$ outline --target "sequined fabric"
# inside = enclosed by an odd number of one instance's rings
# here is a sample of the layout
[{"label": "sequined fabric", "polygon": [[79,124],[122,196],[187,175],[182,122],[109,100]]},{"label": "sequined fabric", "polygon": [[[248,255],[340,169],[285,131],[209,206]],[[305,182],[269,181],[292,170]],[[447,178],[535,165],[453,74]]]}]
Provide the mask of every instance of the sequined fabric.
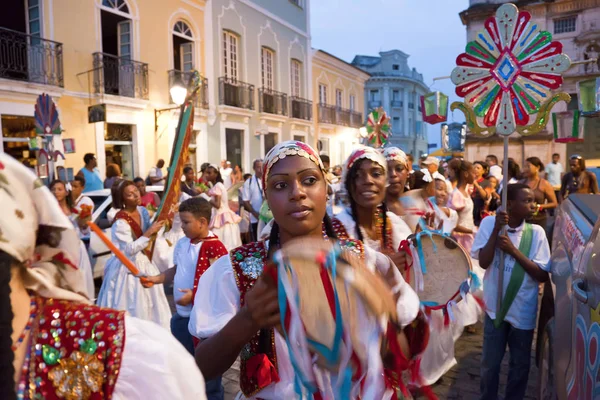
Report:
[{"label": "sequined fabric", "polygon": [[73,400],[86,399],[111,399],[119,374],[125,340],[124,312],[62,300],[39,298],[39,311],[31,335],[27,357],[21,373],[21,377],[18,387],[18,399],[44,399],[48,400],[61,399]]},{"label": "sequined fabric", "polygon": [[195,298],[195,294],[198,286],[198,283],[202,275],[211,265],[211,260],[214,260],[228,254],[226,249],[222,242],[216,237],[210,237],[203,240],[198,257],[194,279],[193,290],[193,298]]},{"label": "sequined fabric", "polygon": [[[230,256],[237,286],[240,293],[240,305],[244,307],[246,294],[254,285],[257,279],[262,273],[267,256],[267,250],[263,242],[255,242],[236,248],[230,252]],[[274,329],[266,330],[262,335],[268,335],[269,340],[269,344],[268,348],[261,348],[260,344],[261,332],[258,332],[243,348],[240,355],[240,388],[245,397],[250,397],[257,393],[264,388],[259,383],[257,377],[253,376],[249,376],[247,362],[252,358],[263,353],[277,370],[277,359],[275,346]]]}]

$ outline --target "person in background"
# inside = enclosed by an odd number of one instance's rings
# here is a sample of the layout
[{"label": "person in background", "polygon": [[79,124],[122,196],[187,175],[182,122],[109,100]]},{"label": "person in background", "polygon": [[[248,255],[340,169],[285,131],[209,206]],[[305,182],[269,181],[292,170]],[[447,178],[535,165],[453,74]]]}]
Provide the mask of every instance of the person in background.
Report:
[{"label": "person in background", "polygon": [[475,161],[473,165],[475,175],[475,179],[473,182],[473,191],[471,195],[474,204],[473,211],[473,217],[475,226],[479,227],[482,217],[482,213],[485,209],[485,205],[490,196],[489,189],[489,183],[486,179],[489,172],[489,167],[485,162],[479,161]]},{"label": "person in background", "polygon": [[235,165],[233,168],[233,173],[232,171],[231,179],[232,185],[242,182],[243,182],[243,173],[242,169],[239,165]]},{"label": "person in background", "polygon": [[[250,213],[246,209],[244,205],[243,197],[244,189],[243,185],[238,191],[239,213],[242,220],[238,223],[243,244],[251,243],[250,220]],[[243,175],[243,179],[244,183],[253,177],[247,173]]]},{"label": "person in background", "polygon": [[104,188],[106,189],[110,189],[116,180],[120,179],[122,178],[122,174],[119,165],[114,163],[112,163],[107,165],[106,172],[106,178],[104,182]]},{"label": "person in background", "polygon": [[[159,275],[147,277],[143,280],[144,287],[148,287],[147,283],[167,285],[174,284],[173,292],[176,310],[171,320],[171,331],[173,335],[186,349],[193,357],[195,347],[193,338],[188,329],[189,322],[198,283],[201,277],[216,260],[228,254],[226,248],[216,235],[209,230],[212,210],[211,204],[201,197],[186,199],[179,207],[179,214],[185,236],[177,241],[174,249],[173,266]],[[207,400],[224,400],[224,389],[221,382],[221,376],[206,382]]]},{"label": "person in background", "polygon": [[432,156],[428,156],[425,160],[422,161],[421,166],[422,169],[427,169],[431,175],[436,172],[438,172],[439,168],[440,160],[437,158]]},{"label": "person in background", "polygon": [[[539,226],[526,223],[535,210],[534,192],[525,184],[512,184],[507,187],[508,211],[499,211],[496,216],[487,218],[483,220],[472,248],[471,255],[485,271],[484,282],[484,299],[486,310],[484,329],[483,350],[481,359],[480,386],[481,399],[498,399],[501,364],[508,344],[510,355],[509,368],[505,395],[505,399],[524,399],[526,391],[531,359],[531,351],[537,314],[538,292],[538,284],[548,281],[550,266],[550,250],[545,231]],[[501,267],[504,271],[504,285],[502,289],[502,303],[499,310],[497,306],[498,286],[498,272]],[[500,265],[500,252],[505,252],[504,265]],[[506,234],[501,234],[504,226],[508,228]]]},{"label": "person in background", "polygon": [[196,189],[196,182],[194,170],[193,168],[188,166],[183,169],[183,175],[184,173],[185,180],[181,182],[181,191],[187,194],[192,197],[198,196],[201,192]]},{"label": "person in background", "polygon": [[[86,185],[85,179],[81,176],[75,176],[71,184],[71,191],[70,195],[72,204],[72,209],[74,209],[77,214],[80,214],[83,206],[85,205],[88,209],[90,213],[90,217],[94,209],[94,203],[88,196],[82,195]],[[90,229],[85,222],[86,222],[92,219],[90,218],[86,218],[81,221],[83,224],[77,224],[76,229],[80,239],[84,244],[87,250],[89,249],[90,241]]]},{"label": "person in background", "polygon": [[489,174],[490,176],[494,176],[497,180],[501,181],[503,178],[503,173],[502,169],[498,164],[498,160],[497,156],[493,155],[488,155],[485,160],[489,167]]},{"label": "person in background", "polygon": [[384,149],[384,157],[386,158],[387,164],[388,177],[385,202],[388,210],[400,217],[404,216],[405,212],[400,199],[406,188],[408,175],[407,160],[406,154],[400,149],[396,147],[388,147]]},{"label": "person in background", "polygon": [[[560,162],[560,156],[557,152],[552,155],[552,162],[545,165],[545,177],[552,186],[554,190],[556,198],[558,199],[560,194],[561,184],[562,179],[564,174],[564,168]],[[554,210],[550,210],[551,214],[555,211]]]},{"label": "person in background", "polygon": [[[142,275],[156,275],[161,272],[154,263],[150,260],[152,256],[149,248],[151,237],[159,232],[166,221],[152,223],[147,209],[140,206],[140,194],[133,181],[121,180],[112,187],[114,207],[119,210],[116,214],[111,229],[111,240],[137,268]],[[171,317],[171,311],[162,285],[156,285],[146,290],[137,276],[133,275],[117,257],[113,255],[106,263],[102,285],[98,296],[97,305],[127,312],[133,316],[153,322],[169,330]]]},{"label": "person in background", "polygon": [[140,193],[141,199],[141,203],[140,203],[142,207],[146,207],[150,204],[156,209],[160,206],[160,198],[156,192],[150,192],[146,190],[146,185],[144,180],[140,177],[136,177],[134,180],[135,185],[138,189]]},{"label": "person in background", "polygon": [[211,230],[221,241],[229,251],[242,245],[238,223],[241,221],[241,217],[229,208],[228,192],[223,183],[218,166],[214,165],[210,165],[205,171],[205,179],[212,183],[212,187],[208,193],[210,197],[210,203],[214,208],[211,221],[209,226]]},{"label": "person in background", "polygon": [[458,215],[458,223],[453,232],[453,236],[468,252],[471,249],[474,238],[475,227],[473,215],[473,200],[468,191],[468,185],[472,185],[475,179],[475,173],[473,165],[470,162],[458,159],[455,159],[450,162],[449,167],[452,168],[457,181],[456,187],[450,195],[448,202],[448,207],[457,211]]},{"label": "person in background", "polygon": [[414,163],[414,158],[412,154],[407,154],[406,156],[407,160],[407,164],[408,174],[410,175],[414,173],[414,167],[413,169]]},{"label": "person in background", "polygon": [[[58,202],[59,206],[63,213],[69,220],[73,226],[78,228],[87,227],[86,220],[78,218],[78,214],[74,208],[72,198],[67,188],[66,183],[60,180],[55,180],[50,183],[49,188],[51,192]],[[83,271],[83,275],[85,279],[86,294],[88,298],[93,299],[95,294],[92,268],[85,244],[79,239],[79,262],[78,267]]]},{"label": "person in background", "polygon": [[[521,174],[520,167],[513,158],[508,158],[508,169],[507,173],[508,177],[508,184],[513,184],[518,183],[519,179],[521,178]],[[499,180],[500,184],[499,183],[498,193],[501,194],[503,187],[503,180]]]},{"label": "person in background", "polygon": [[230,189],[228,188],[231,187],[232,183],[231,175],[233,171],[231,167],[231,162],[226,160],[222,160],[221,163],[221,167],[219,171],[223,180],[223,183],[226,189]]},{"label": "person in background", "polygon": [[156,165],[150,169],[146,182],[147,185],[156,186],[164,186],[166,182],[166,178],[163,174],[162,168],[164,167],[165,162],[163,159],[159,159]]},{"label": "person in background", "polygon": [[560,192],[562,199],[566,199],[570,193],[599,194],[598,183],[595,174],[586,170],[585,160],[584,157],[577,155],[572,155],[570,158],[570,172],[563,176]]},{"label": "person in background", "polygon": [[95,155],[92,153],[86,153],[84,156],[84,160],[85,166],[76,174],[84,178],[86,183],[84,193],[87,192],[103,189],[103,183],[99,171],[97,167],[97,161]]},{"label": "person in background", "polygon": [[251,227],[252,241],[258,241],[258,220],[260,211],[263,201],[262,177],[263,161],[262,159],[257,159],[253,161],[254,175],[245,182],[243,194],[244,207],[251,215],[250,221],[251,223]]},{"label": "person in background", "polygon": [[544,170],[544,165],[538,157],[531,157],[526,160],[523,172],[523,178],[520,183],[526,184],[533,191],[536,209],[532,217],[528,222],[538,225],[545,229],[547,228],[547,215],[546,210],[551,210],[556,208],[558,204],[552,185],[546,180],[541,177]]}]

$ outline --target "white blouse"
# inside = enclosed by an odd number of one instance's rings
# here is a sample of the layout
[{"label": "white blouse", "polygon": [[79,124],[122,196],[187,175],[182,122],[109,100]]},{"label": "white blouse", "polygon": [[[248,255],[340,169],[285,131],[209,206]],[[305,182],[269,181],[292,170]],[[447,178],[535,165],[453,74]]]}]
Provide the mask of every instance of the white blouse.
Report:
[{"label": "white blouse", "polygon": [[[199,282],[189,323],[189,330],[192,335],[198,338],[208,338],[220,331],[237,313],[240,309],[240,293],[237,287],[230,256],[223,256],[213,264],[202,276]],[[419,301],[415,292],[404,280],[389,258],[365,246],[365,254],[367,266],[373,271],[377,270],[384,275],[388,272],[389,268],[393,268],[396,286],[401,294],[397,303],[398,318],[401,325],[406,326],[415,319],[419,311]],[[264,400],[279,399],[290,399],[296,397],[294,390],[294,371],[290,361],[286,342],[276,329],[275,334],[275,343],[280,381],[271,385],[259,392],[257,396]]]},{"label": "white blouse", "polygon": [[118,400],[147,399],[183,399],[206,400],[204,379],[194,359],[174,337],[171,333],[152,322],[125,316],[125,340],[120,371],[113,394],[113,399]]}]

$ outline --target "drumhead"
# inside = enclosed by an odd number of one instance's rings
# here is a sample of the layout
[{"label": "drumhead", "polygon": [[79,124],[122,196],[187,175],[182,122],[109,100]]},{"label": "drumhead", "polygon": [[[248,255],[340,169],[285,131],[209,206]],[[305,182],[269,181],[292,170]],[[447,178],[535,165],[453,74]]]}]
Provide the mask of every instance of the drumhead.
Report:
[{"label": "drumhead", "polygon": [[[413,236],[413,242],[416,250],[418,245],[422,253],[421,262],[425,261],[421,267],[423,283],[423,290],[417,290],[416,268],[411,268],[411,284],[416,291],[422,303],[431,306],[445,305],[449,301],[454,299],[458,301],[460,297],[456,298],[457,293],[464,281],[469,278],[469,274],[472,269],[471,258],[464,248],[452,238],[432,232],[431,236],[426,234],[420,235],[420,246]],[[417,258],[420,254],[412,254],[413,259]]]}]

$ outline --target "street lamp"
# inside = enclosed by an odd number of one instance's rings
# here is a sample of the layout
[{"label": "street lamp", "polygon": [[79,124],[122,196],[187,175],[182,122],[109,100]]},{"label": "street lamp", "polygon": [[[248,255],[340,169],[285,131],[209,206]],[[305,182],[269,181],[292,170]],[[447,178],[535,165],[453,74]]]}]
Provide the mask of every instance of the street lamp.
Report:
[{"label": "street lamp", "polygon": [[176,82],[170,89],[170,94],[173,101],[177,106],[181,106],[184,103],[187,96],[187,89],[184,85],[179,82]]},{"label": "street lamp", "polygon": [[159,109],[155,109],[154,113],[155,115],[155,131],[159,130],[158,129],[158,119],[160,115],[164,112],[173,110],[178,109],[183,105],[188,95],[188,91],[186,87],[182,83],[181,79],[177,79],[169,90],[172,101],[177,105],[169,108]]}]

